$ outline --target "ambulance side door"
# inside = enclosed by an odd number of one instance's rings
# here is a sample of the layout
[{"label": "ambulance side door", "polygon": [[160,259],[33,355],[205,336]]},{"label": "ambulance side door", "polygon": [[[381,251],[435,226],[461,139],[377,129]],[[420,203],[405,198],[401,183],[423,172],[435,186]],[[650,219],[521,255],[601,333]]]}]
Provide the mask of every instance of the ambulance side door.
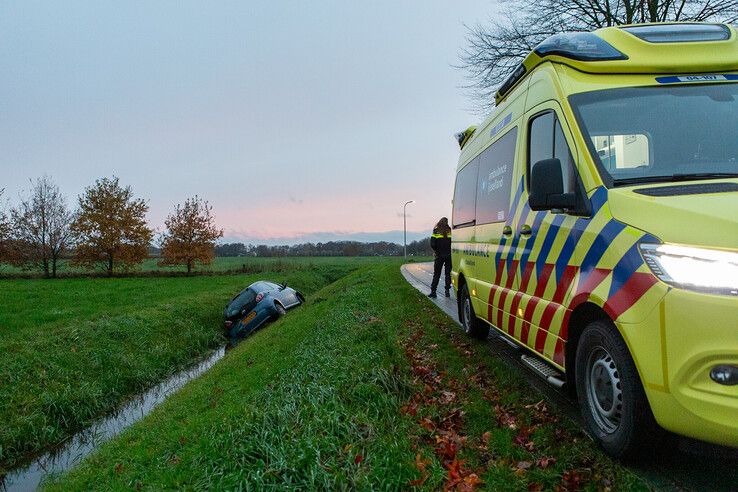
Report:
[{"label": "ambulance side door", "polygon": [[514,264],[514,253],[517,241],[513,233],[516,224],[522,189],[522,174],[516,163],[516,152],[519,147],[519,126],[515,125],[501,133],[495,141],[480,154],[479,173],[476,208],[477,243],[486,246],[479,252],[484,256],[479,258],[477,293],[479,305],[483,309],[476,311],[495,326],[499,327],[502,320],[507,318],[508,301],[517,289],[519,281]]},{"label": "ambulance side door", "polygon": [[530,169],[538,161],[557,157],[561,161],[565,192],[573,191],[577,181],[577,173],[572,151],[573,141],[559,104],[552,100],[540,104],[528,111],[525,116],[525,154],[521,160],[524,165],[525,184],[523,194],[525,205],[515,232],[520,238],[515,256],[520,278],[519,290],[512,302],[507,326],[509,334],[548,359],[556,362],[561,361],[563,342],[559,336],[566,309],[562,304],[575,278],[576,271],[574,253],[582,228],[583,219],[572,216],[560,210],[533,212],[528,205],[528,191],[530,187]]}]

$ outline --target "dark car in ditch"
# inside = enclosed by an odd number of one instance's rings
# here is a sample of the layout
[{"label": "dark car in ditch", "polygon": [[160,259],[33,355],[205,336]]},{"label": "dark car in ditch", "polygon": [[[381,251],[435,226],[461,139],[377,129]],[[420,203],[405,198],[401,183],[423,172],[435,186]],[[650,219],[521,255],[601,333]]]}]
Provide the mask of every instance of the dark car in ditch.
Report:
[{"label": "dark car in ditch", "polygon": [[274,320],[285,314],[287,310],[300,305],[305,301],[302,294],[286,285],[265,281],[257,281],[249,286],[234,297],[226,306],[224,312],[224,325],[228,338],[242,338],[252,333],[269,321]]}]

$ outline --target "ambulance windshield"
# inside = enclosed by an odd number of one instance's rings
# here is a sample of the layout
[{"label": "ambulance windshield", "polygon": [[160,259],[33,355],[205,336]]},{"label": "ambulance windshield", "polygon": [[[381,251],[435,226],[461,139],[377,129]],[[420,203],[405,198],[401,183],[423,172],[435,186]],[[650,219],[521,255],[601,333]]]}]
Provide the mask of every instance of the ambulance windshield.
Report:
[{"label": "ambulance windshield", "polygon": [[604,90],[572,95],[570,99],[578,121],[605,182],[613,186],[650,182],[663,182],[738,176],[738,83],[669,85]]}]

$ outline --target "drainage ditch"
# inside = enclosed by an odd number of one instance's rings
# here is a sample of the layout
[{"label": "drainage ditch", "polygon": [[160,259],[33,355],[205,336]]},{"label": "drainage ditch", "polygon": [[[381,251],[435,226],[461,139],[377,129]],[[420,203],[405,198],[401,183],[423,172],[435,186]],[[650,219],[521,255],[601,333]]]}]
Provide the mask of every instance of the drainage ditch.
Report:
[{"label": "drainage ditch", "polygon": [[38,457],[29,464],[10,472],[0,479],[0,492],[8,492],[35,491],[45,478],[60,474],[74,467],[99,446],[117,435],[125,429],[148,414],[168,397],[191,380],[197,378],[209,369],[224,356],[227,347],[223,346],[192,366],[175,374],[144,393],[128,401],[114,413],[97,421],[85,429],[75,434],[58,447]]}]

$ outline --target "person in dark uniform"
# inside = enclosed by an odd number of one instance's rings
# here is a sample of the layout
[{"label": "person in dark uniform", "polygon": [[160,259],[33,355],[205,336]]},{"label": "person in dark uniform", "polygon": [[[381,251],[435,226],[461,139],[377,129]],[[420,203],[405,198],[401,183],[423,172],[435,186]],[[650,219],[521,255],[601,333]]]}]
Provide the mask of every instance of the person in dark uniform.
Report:
[{"label": "person in dark uniform", "polygon": [[439,282],[442,270],[445,265],[445,296],[450,298],[451,278],[451,229],[448,223],[448,218],[442,217],[434,228],[430,243],[435,255],[434,266],[434,272],[429,297],[433,298],[437,297],[436,292]]}]

